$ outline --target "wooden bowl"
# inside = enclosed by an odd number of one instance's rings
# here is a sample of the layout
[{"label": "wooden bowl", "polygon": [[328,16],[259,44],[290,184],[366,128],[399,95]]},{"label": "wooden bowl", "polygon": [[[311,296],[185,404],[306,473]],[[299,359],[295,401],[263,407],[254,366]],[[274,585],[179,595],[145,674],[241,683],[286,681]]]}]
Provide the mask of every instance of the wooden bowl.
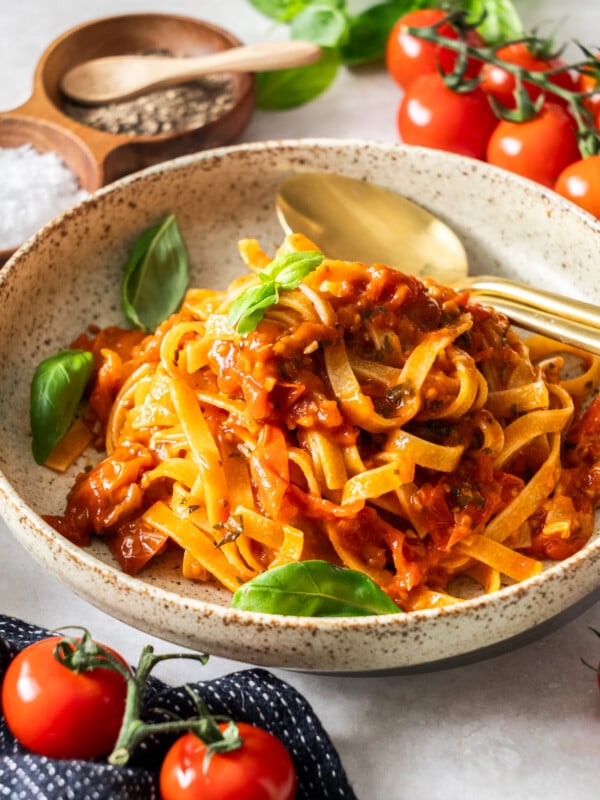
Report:
[{"label": "wooden bowl", "polygon": [[[50,121],[11,112],[0,116],[0,148],[15,148],[29,143],[39,152],[56,152],[70,170],[78,177],[80,186],[89,192],[93,192],[102,185],[102,176],[100,166],[89,146],[67,128]],[[16,248],[0,249],[0,265],[6,262]]]},{"label": "wooden bowl", "polygon": [[[113,134],[83,124],[67,113],[68,100],[60,91],[60,80],[67,70],[89,59],[106,56],[162,50],[181,56],[195,56],[224,50],[242,44],[235,36],[221,28],[201,20],[182,16],[157,14],[131,14],[99,19],[71,29],[52,42],[41,57],[35,70],[32,95],[23,105],[0,115],[0,147],[17,146],[29,142],[41,151],[54,150],[77,175],[83,188],[92,191],[123,176],[168,159],[235,141],[249,122],[255,105],[254,76],[249,73],[232,73],[229,77],[233,93],[231,107],[211,122],[184,130],[150,135]],[[0,264],[7,260],[14,250],[0,251]]]}]

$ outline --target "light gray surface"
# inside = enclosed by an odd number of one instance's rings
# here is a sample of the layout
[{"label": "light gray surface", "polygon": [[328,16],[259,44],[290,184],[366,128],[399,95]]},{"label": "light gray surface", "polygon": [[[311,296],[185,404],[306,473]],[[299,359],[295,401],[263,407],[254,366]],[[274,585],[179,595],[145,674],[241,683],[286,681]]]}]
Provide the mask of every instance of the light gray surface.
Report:
[{"label": "light gray surface", "polygon": [[[590,800],[597,797],[600,768],[600,702],[593,674],[580,663],[580,656],[594,662],[600,658],[600,641],[588,630],[589,626],[600,628],[600,605],[542,640],[487,661],[442,672],[390,678],[337,678],[278,672],[307,696],[329,731],[361,800],[419,798],[452,800],[561,799]],[[242,0],[143,0],[88,0],[75,6],[71,0],[23,0],[14,4],[2,3],[0,41],[3,58],[0,70],[0,109],[11,109],[28,99],[35,63],[51,40],[72,26],[97,17],[129,12],[168,11],[197,16],[229,28],[244,41],[257,41],[268,34],[270,23]],[[353,73],[344,70],[324,97],[296,111],[256,115],[243,140],[306,136],[352,136],[394,141],[398,91],[381,69],[368,69]],[[48,627],[80,623],[134,661],[148,637],[114,620],[71,594],[47,574],[17,545],[2,522],[0,536],[5,551],[0,565],[0,611]],[[527,20],[551,25],[563,21],[565,34],[592,45],[600,44],[600,7],[597,0],[523,0],[518,4]],[[213,658],[204,669],[184,661],[161,672],[172,683],[224,674],[245,665]],[[154,640],[156,650],[172,650],[170,645]]]}]

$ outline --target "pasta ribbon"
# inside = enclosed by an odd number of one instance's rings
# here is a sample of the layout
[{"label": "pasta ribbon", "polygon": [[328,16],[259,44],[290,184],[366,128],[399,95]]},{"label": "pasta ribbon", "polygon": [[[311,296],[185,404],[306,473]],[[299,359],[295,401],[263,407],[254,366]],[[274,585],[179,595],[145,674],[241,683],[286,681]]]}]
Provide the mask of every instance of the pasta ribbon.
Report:
[{"label": "pasta ribbon", "polygon": [[178,378],[171,383],[171,394],[175,411],[181,422],[182,430],[199,473],[197,479],[202,481],[208,517],[211,525],[226,521],[229,515],[228,489],[220,453],[208,426],[197,399],[189,385]]},{"label": "pasta ribbon", "polygon": [[[95,353],[97,368],[83,422],[89,438],[105,437],[106,454],[95,467],[77,477],[62,515],[46,518],[62,533],[83,546],[94,536],[105,536],[124,569],[132,573],[160,561],[167,539],[180,551],[182,576],[193,581],[212,581],[232,592],[263,570],[316,556],[367,574],[406,611],[451,606],[476,591],[489,593],[538,575],[546,558],[565,558],[584,545],[592,533],[594,511],[600,501],[600,400],[591,400],[600,383],[600,358],[540,336],[521,339],[506,317],[431,279],[421,280],[388,267],[326,258],[293,289],[278,289],[265,299],[260,290],[272,259],[255,238],[239,242],[240,258],[248,270],[223,291],[191,287],[180,309],[146,337],[112,329],[77,340]],[[241,309],[248,292],[263,305],[243,336],[227,319],[233,302]],[[305,236],[287,236],[276,255],[317,249]],[[66,439],[58,462],[63,470],[82,445]]]},{"label": "pasta ribbon", "polygon": [[155,529],[168,536],[186,551],[216,579],[234,593],[244,581],[241,575],[233,573],[232,568],[226,557],[219,548],[214,547],[214,541],[188,519],[183,518],[175,514],[165,503],[158,501],[143,514],[143,520]]}]

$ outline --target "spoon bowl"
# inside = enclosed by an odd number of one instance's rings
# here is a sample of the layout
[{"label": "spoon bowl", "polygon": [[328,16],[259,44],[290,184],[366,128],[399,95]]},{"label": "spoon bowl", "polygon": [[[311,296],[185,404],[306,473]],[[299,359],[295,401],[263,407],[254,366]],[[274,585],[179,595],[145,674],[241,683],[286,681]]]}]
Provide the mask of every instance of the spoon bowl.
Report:
[{"label": "spoon bowl", "polygon": [[109,56],[86,61],[67,71],[62,77],[60,87],[64,94],[82,105],[96,105],[128,99],[154,89],[162,88],[190,81],[207,74],[219,72],[244,72],[265,71],[302,66],[318,60],[322,54],[321,48],[309,42],[288,40],[267,42],[236,47],[195,57],[179,58],[148,55],[125,55]]},{"label": "spoon bowl", "polygon": [[543,334],[600,355],[600,307],[495,276],[469,276],[467,255],[458,237],[446,224],[417,204],[397,193],[366,181],[326,172],[292,174],[280,183],[276,200],[278,218],[286,232],[302,232],[315,242],[328,257],[383,263],[419,277],[430,277],[441,283],[460,289],[468,289],[479,302],[493,306],[523,328]]},{"label": "spoon bowl", "polygon": [[417,204],[400,195],[373,184],[336,174],[322,173],[298,173],[284,180],[279,188],[277,199],[277,213],[284,229],[290,232],[303,232],[329,255],[346,260],[360,260],[367,263],[380,262],[418,276],[430,276],[445,283],[463,280],[468,272],[467,256],[464,247],[455,233],[439,219]]}]

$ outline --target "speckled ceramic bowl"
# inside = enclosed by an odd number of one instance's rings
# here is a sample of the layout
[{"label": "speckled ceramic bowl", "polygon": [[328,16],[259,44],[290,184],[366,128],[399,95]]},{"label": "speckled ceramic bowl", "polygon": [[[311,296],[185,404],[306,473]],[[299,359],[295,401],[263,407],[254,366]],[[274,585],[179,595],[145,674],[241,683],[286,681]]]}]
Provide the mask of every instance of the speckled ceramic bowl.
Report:
[{"label": "speckled ceramic bowl", "polygon": [[541,633],[591,603],[600,582],[600,538],[597,534],[581,552],[526,582],[449,608],[373,618],[317,619],[263,615],[231,610],[227,591],[185,581],[166,563],[132,579],[120,571],[101,542],[85,550],[74,546],[41,521],[39,514],[61,512],[73,475],[61,476],[33,464],[28,419],[29,387],[34,367],[40,360],[66,344],[91,323],[102,325],[121,322],[119,292],[121,268],[132,243],[141,230],[166,212],[176,212],[191,253],[194,285],[224,285],[242,269],[235,244],[240,237],[256,237],[268,248],[282,240],[273,202],[281,178],[296,170],[329,170],[369,179],[395,189],[420,202],[450,223],[465,242],[473,272],[499,273],[566,294],[600,301],[597,277],[600,224],[549,191],[481,163],[437,152],[388,144],[306,140],[238,146],[187,156],[126,178],[99,192],[43,230],[14,256],[0,274],[0,504],[7,523],[34,558],[78,594],[125,622],[175,643],[254,664],[338,673],[374,672],[430,669],[495,653]]}]

